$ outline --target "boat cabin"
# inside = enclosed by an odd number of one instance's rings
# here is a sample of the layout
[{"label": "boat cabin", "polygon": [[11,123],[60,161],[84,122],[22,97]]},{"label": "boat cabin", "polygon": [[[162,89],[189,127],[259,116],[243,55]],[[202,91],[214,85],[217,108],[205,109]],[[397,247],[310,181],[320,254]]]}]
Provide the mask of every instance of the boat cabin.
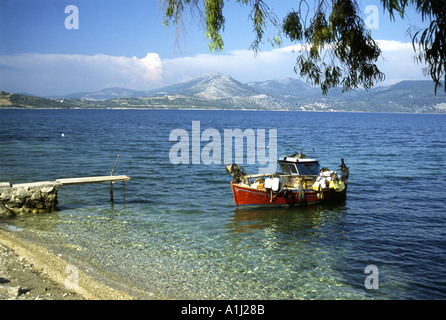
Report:
[{"label": "boat cabin", "polygon": [[282,173],[286,175],[301,175],[318,176],[320,168],[319,161],[314,159],[310,159],[302,158],[292,156],[286,157],[281,157],[278,161],[282,172]]}]

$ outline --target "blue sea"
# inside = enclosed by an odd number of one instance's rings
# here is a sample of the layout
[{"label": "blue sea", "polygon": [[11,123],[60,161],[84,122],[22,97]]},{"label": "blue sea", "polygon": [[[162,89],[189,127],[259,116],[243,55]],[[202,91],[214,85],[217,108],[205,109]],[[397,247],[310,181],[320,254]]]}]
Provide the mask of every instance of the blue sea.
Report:
[{"label": "blue sea", "polygon": [[[240,111],[134,110],[6,110],[0,110],[0,181],[18,183],[109,174],[119,156],[114,175],[127,175],[132,179],[125,183],[125,202],[123,183],[114,184],[114,203],[110,203],[110,184],[59,187],[58,212],[26,215],[0,219],[0,227],[20,237],[46,247],[72,264],[106,282],[127,290],[141,298],[170,299],[446,299],[446,115]],[[347,200],[342,204],[286,208],[235,208],[230,185],[231,177],[225,173],[223,151],[220,164],[190,163],[172,164],[169,154],[177,141],[168,140],[172,130],[179,129],[189,137],[192,152],[192,123],[199,120],[201,133],[208,129],[221,134],[222,149],[225,129],[252,129],[256,134],[261,130],[277,129],[277,156],[301,151],[320,160],[322,166],[337,171],[342,157],[350,170]],[[246,153],[242,165],[248,173],[258,173],[259,163],[248,164]],[[200,148],[204,148],[211,140],[203,139]]]}]

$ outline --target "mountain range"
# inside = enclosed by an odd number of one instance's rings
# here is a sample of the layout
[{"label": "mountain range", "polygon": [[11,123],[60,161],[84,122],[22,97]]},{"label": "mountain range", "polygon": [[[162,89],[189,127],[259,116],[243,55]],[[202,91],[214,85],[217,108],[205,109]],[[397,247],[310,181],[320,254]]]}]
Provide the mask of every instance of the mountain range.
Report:
[{"label": "mountain range", "polygon": [[393,85],[376,87],[368,91],[361,89],[354,90],[342,93],[342,89],[338,88],[330,90],[326,96],[322,95],[320,87],[313,87],[302,81],[294,78],[284,78],[258,82],[242,83],[225,74],[201,75],[192,80],[149,91],[139,91],[123,88],[109,88],[93,92],[86,92],[74,93],[64,96],[53,97],[49,100],[59,102],[66,107],[91,108],[146,108],[161,109],[165,108],[190,109],[225,109],[248,110],[291,110],[314,111],[348,111],[373,112],[446,113],[446,94],[442,88],[438,88],[435,96],[433,82],[429,80],[421,81],[403,81]]}]

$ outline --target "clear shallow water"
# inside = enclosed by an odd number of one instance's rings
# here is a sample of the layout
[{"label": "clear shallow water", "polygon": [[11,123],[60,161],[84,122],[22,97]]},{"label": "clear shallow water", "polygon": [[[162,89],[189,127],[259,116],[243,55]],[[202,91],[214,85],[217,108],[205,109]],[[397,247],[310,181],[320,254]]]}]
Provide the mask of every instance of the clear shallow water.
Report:
[{"label": "clear shallow water", "polygon": [[[0,220],[0,227],[7,227],[18,235],[46,245],[76,265],[146,292],[142,297],[199,299],[446,299],[446,117],[440,115],[278,112],[110,110],[0,110],[0,180],[15,183],[94,175],[108,175],[119,153],[120,157],[115,174],[127,174],[131,179],[125,186],[125,207],[120,183],[114,185],[115,205],[109,204],[109,186],[105,184],[63,187],[59,191],[59,212],[50,214],[25,216]],[[200,121],[201,129],[215,128],[223,135],[223,129],[278,129],[278,156],[293,152],[284,146],[294,146],[298,151],[314,149],[323,166],[336,170],[342,157],[350,168],[349,194],[345,205],[266,209],[235,209],[224,165],[172,165],[169,160],[169,150],[176,143],[168,141],[172,129],[183,128],[191,135],[192,121]],[[379,272],[379,289],[367,290],[364,285],[367,275],[363,270],[369,265],[377,265]],[[245,165],[247,172],[257,173],[258,165]]]}]

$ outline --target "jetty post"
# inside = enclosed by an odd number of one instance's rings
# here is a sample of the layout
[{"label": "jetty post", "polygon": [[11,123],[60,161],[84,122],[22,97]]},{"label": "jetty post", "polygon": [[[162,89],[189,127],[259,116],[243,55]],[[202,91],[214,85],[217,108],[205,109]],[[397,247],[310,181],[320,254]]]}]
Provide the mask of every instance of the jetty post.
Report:
[{"label": "jetty post", "polygon": [[[110,200],[112,204],[114,203],[113,186],[113,182],[110,182]],[[119,155],[118,155],[115,162],[114,166],[110,172],[110,176],[113,176],[114,168],[115,170],[119,157]],[[124,206],[125,204],[125,190],[124,192]],[[124,191],[125,189],[125,182],[123,182],[124,186]]]}]

